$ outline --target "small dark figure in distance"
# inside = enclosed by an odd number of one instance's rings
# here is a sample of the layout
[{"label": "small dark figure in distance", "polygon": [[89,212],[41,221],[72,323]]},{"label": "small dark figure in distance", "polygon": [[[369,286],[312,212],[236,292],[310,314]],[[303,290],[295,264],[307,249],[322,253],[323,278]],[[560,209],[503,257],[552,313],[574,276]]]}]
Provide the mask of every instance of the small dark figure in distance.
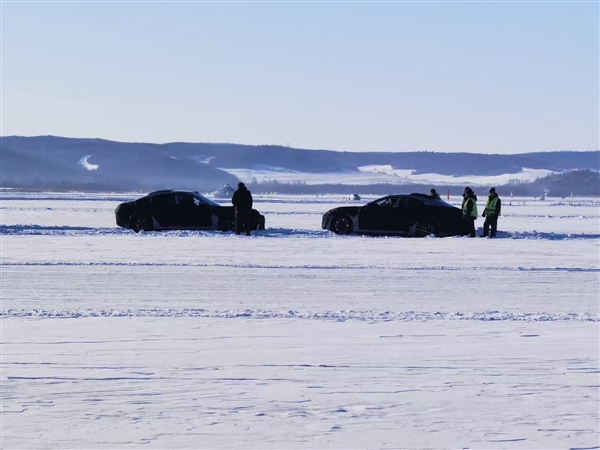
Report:
[{"label": "small dark figure in distance", "polygon": [[489,195],[486,201],[486,206],[482,215],[485,219],[483,229],[483,233],[482,237],[487,237],[489,230],[491,226],[491,232],[490,237],[496,237],[497,229],[497,224],[498,218],[501,213],[501,201],[499,197],[496,192],[495,188],[491,188],[489,191]]},{"label": "small dark figure in distance", "polygon": [[478,216],[477,207],[477,203],[476,205],[477,198],[473,191],[469,187],[465,187],[463,195],[462,209],[463,219],[467,221],[467,230],[470,237],[476,237],[475,228],[475,221]]},{"label": "small dark figure in distance", "polygon": [[430,189],[430,196],[436,199],[441,199],[440,195],[439,195],[435,189]]},{"label": "small dark figure in distance", "polygon": [[238,188],[232,196],[232,203],[235,208],[235,233],[239,235],[243,230],[249,237],[251,232],[250,225],[250,214],[253,204],[253,199],[250,191],[246,187],[243,182],[238,183]]}]

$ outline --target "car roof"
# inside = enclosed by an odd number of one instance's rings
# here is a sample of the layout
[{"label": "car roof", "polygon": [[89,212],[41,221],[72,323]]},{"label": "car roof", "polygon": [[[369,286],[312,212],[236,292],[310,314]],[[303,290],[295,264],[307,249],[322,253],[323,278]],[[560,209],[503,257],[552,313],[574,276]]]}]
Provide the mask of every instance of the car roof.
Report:
[{"label": "car roof", "polygon": [[418,199],[426,202],[426,204],[446,207],[450,207],[454,208],[454,206],[448,203],[444,200],[440,198],[434,197],[427,194],[417,193],[398,193],[396,194],[392,194],[376,199],[375,201],[381,200],[382,198],[395,197],[410,197]]},{"label": "car roof", "polygon": [[182,193],[197,194],[201,194],[197,191],[185,190],[161,190],[157,191],[151,192],[147,194],[147,197],[164,194],[173,193]]},{"label": "car roof", "polygon": [[222,206],[211,199],[203,195],[199,191],[183,190],[161,190],[152,192],[141,198],[144,199],[153,198],[153,197],[166,194],[177,194],[175,193],[189,194],[193,195],[202,199],[206,202],[213,206]]},{"label": "car roof", "polygon": [[412,194],[407,194],[414,197],[416,197],[424,199],[429,199],[433,197],[431,196],[426,194],[418,193],[410,193]]},{"label": "car roof", "polygon": [[393,194],[390,194],[379,198],[395,197],[397,196],[406,197],[416,197],[425,200],[435,198],[429,195],[420,193],[397,193]]}]

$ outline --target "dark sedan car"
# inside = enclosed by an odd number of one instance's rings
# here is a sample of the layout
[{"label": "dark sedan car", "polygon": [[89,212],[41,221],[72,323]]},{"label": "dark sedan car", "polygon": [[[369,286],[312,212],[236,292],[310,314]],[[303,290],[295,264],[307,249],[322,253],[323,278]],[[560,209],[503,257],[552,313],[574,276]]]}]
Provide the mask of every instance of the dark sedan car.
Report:
[{"label": "dark sedan car", "polygon": [[381,198],[362,206],[347,206],[335,208],[325,213],[322,220],[322,228],[332,231],[338,234],[365,234],[410,236],[423,237],[428,235],[443,236],[463,235],[469,233],[465,229],[465,222],[462,218],[462,211],[442,200],[423,194],[406,194],[402,195],[392,195]]},{"label": "dark sedan car", "polygon": [[[166,230],[213,230],[230,231],[234,230],[235,214],[233,206],[223,206],[205,197],[197,192],[187,191],[164,190],[153,192],[136,200],[118,205],[115,211],[117,225],[125,228],[129,228],[137,232],[141,231]],[[251,228],[257,230],[265,230],[265,218],[257,210],[251,209]]]}]

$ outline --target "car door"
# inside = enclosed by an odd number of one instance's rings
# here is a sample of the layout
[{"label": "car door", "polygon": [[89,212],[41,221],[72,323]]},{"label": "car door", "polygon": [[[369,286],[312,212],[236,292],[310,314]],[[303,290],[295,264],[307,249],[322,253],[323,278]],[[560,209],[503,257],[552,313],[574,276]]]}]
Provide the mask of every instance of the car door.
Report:
[{"label": "car door", "polygon": [[397,230],[403,233],[409,233],[414,232],[415,227],[422,222],[424,202],[418,199],[408,196],[403,196],[396,205],[397,215]]},{"label": "car door", "polygon": [[198,228],[205,229],[212,228],[212,211],[211,207],[202,201],[202,199],[190,193],[179,193],[181,211],[180,213],[183,226],[187,228]]},{"label": "car door", "polygon": [[179,226],[180,216],[177,194],[171,192],[154,196],[152,199],[152,215],[156,221],[160,224],[161,227],[170,228],[175,228]]},{"label": "car door", "polygon": [[399,199],[399,196],[388,196],[370,203],[361,208],[359,215],[359,228],[363,231],[383,232],[390,231],[395,231],[397,228],[397,217],[398,212],[395,207]]}]

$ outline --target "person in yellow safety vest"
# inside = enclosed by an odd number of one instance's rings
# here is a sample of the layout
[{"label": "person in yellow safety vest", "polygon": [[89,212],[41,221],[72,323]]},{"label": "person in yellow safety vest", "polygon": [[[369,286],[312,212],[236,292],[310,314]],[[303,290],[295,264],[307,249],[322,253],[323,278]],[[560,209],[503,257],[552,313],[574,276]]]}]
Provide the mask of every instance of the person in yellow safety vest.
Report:
[{"label": "person in yellow safety vest", "polygon": [[496,192],[495,188],[491,188],[489,191],[489,195],[486,201],[486,206],[482,215],[485,219],[483,229],[483,233],[482,237],[487,237],[490,226],[491,228],[491,232],[490,237],[496,237],[497,229],[497,222],[498,218],[501,214],[501,201],[499,197]]},{"label": "person in yellow safety vest", "polygon": [[475,228],[475,221],[478,216],[477,207],[477,203],[476,205],[477,198],[472,189],[465,186],[463,195],[462,212],[463,219],[467,222],[466,230],[470,237],[476,237]]}]

